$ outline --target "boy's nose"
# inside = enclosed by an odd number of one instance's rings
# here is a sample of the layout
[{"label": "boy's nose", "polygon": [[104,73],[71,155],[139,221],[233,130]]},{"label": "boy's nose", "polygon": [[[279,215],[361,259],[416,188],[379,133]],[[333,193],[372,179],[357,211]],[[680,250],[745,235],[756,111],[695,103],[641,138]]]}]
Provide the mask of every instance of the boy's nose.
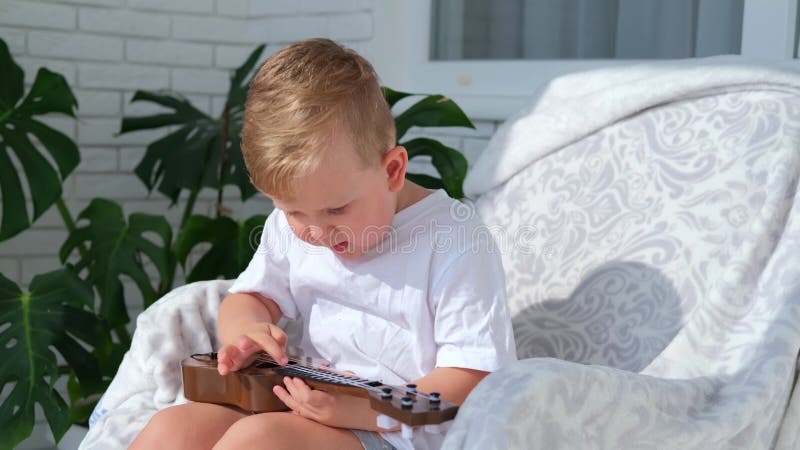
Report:
[{"label": "boy's nose", "polygon": [[306,240],[312,243],[316,244],[323,240],[325,233],[325,228],[315,225],[308,225],[305,229],[305,236]]}]

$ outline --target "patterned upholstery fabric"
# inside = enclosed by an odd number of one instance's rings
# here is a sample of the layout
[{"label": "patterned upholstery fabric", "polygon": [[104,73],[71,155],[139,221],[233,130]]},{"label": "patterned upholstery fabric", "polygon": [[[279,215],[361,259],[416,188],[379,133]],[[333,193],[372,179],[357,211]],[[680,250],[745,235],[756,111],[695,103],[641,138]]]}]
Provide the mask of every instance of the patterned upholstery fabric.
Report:
[{"label": "patterned upholstery fabric", "polygon": [[[800,174],[800,94],[776,89],[734,89],[660,104],[615,122],[534,161],[477,199],[476,207],[494,234],[504,265],[520,361],[488,377],[469,397],[449,434],[444,448],[649,449],[771,448],[776,442],[794,380],[800,337],[800,196],[796,196]],[[794,441],[781,443],[788,449],[800,445],[793,431]]]}]

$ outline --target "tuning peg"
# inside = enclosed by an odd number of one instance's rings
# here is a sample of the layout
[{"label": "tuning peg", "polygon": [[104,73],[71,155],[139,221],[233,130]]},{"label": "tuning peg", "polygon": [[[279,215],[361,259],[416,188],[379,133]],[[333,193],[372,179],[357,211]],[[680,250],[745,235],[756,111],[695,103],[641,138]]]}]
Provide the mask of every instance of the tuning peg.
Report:
[{"label": "tuning peg", "polygon": [[385,400],[393,398],[392,397],[392,389],[388,387],[384,387],[381,391],[381,398]]},{"label": "tuning peg", "polygon": [[377,416],[377,426],[382,429],[392,429],[398,425],[398,421],[386,415],[381,414]]},{"label": "tuning peg", "polygon": [[413,432],[414,434],[413,427],[412,427],[408,425],[403,423],[402,425],[401,423],[401,433],[403,438],[409,439],[413,438]]},{"label": "tuning peg", "polygon": [[424,425],[424,430],[428,433],[437,434],[442,432],[442,428],[441,425],[437,424],[430,424],[428,425]]}]

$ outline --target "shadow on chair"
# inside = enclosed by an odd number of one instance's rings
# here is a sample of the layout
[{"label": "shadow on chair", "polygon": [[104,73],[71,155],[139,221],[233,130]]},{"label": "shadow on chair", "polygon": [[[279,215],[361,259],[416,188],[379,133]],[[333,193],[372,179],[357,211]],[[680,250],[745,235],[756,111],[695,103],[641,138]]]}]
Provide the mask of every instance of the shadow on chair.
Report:
[{"label": "shadow on chair", "polygon": [[552,357],[585,364],[600,364],[638,373],[661,353],[678,332],[683,323],[682,299],[670,280],[654,267],[636,262],[614,261],[600,266],[587,275],[567,299],[546,299],[519,312],[513,319],[519,358]]}]

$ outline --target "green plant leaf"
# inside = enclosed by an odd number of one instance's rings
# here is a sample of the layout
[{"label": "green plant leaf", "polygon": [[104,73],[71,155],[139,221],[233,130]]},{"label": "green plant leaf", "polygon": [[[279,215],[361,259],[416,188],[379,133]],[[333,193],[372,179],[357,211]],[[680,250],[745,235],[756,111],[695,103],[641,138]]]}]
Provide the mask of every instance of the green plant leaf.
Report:
[{"label": "green plant leaf", "polygon": [[193,106],[183,95],[172,91],[156,91],[158,92],[144,91],[136,91],[130,102],[141,101],[149,101],[174,110],[179,114],[183,116],[194,117],[198,118],[207,117],[207,115]]},{"label": "green plant leaf", "polygon": [[431,162],[441,176],[441,184],[451,197],[458,199],[463,198],[463,183],[467,173],[468,165],[466,158],[458,151],[445,145],[438,141],[426,138],[417,138],[401,144],[407,150],[409,160],[422,155],[431,157]]},{"label": "green plant leaf", "polygon": [[205,167],[212,151],[211,144],[214,138],[219,132],[219,123],[195,107],[182,95],[168,91],[137,91],[131,101],[148,101],[174,110],[171,112],[139,117],[126,117],[122,119],[120,134],[142,130],[177,125],[178,129],[155,141],[147,147],[145,155],[135,169],[136,174],[150,191],[156,187],[175,204],[183,188],[195,193],[201,189]]},{"label": "green plant leaf", "polygon": [[167,126],[178,126],[176,130],[148,145],[144,158],[135,168],[135,173],[151,191],[155,188],[175,203],[184,189],[195,194],[205,187],[219,189],[227,184],[239,187],[242,200],[246,200],[257,192],[250,182],[240,149],[240,138],[244,105],[249,85],[249,78],[265,47],[261,45],[255,49],[241,66],[231,73],[231,83],[227,98],[228,120],[226,134],[228,158],[225,162],[226,167],[220,179],[220,167],[224,118],[212,118],[196,108],[182,95],[169,91],[137,91],[131,101],[147,101],[172,110],[171,112],[139,117],[126,117],[122,120],[120,134],[141,130],[159,128]]},{"label": "green plant leaf", "polygon": [[[145,308],[171,288],[175,265],[174,259],[169,250],[172,239],[172,230],[164,217],[137,213],[131,214],[126,222],[120,206],[112,201],[96,198],[78,216],[79,224],[82,219],[89,222],[75,229],[61,247],[60,258],[64,263],[76,247],[88,243],[88,252],[78,260],[76,267],[79,271],[88,270],[88,280],[97,290],[100,296],[100,314],[113,327],[129,323],[122,281],[127,278],[133,281],[141,293]],[[145,257],[157,272],[160,283],[153,287],[144,265]],[[161,240],[156,244],[149,236]]]},{"label": "green plant leaf", "polygon": [[124,117],[122,123],[120,133],[123,133],[147,129],[159,128],[165,126],[180,124],[185,120],[178,114],[166,113],[168,114],[158,114],[150,116],[134,117]]},{"label": "green plant leaf", "polygon": [[396,91],[390,88],[384,86],[380,89],[382,89],[383,95],[390,107],[390,108],[394,106],[398,101],[406,97],[416,95],[414,94],[404,92]]},{"label": "green plant leaf", "polygon": [[190,124],[184,126],[149,145],[144,157],[135,169],[135,173],[146,186],[152,190],[156,185],[159,191],[176,203],[183,188],[195,193],[201,189],[203,178],[209,165],[208,161],[214,154],[213,144],[218,131],[212,126],[199,126]]},{"label": "green plant leaf", "polygon": [[406,178],[415,183],[423,187],[430,189],[439,189],[443,188],[442,180],[425,174],[421,174],[407,173]]},{"label": "green plant leaf", "polygon": [[30,91],[18,108],[16,114],[26,117],[56,112],[75,117],[75,109],[77,106],[77,101],[64,77],[45,68],[40,68],[35,79]]},{"label": "green plant leaf", "polygon": [[[38,71],[31,89],[22,101],[24,74],[12,58],[5,42],[0,39],[0,126],[0,187],[2,210],[2,219],[0,223],[0,241],[6,240],[27,228],[61,197],[63,181],[79,163],[80,157],[77,146],[68,136],[34,119],[34,116],[52,113],[60,113],[75,117],[77,102],[64,77],[43,67]],[[34,209],[29,212],[20,173],[25,177]],[[43,146],[57,166],[57,171],[35,144],[34,138]]]},{"label": "green plant leaf", "polygon": [[[221,178],[222,185],[234,185],[239,187],[243,201],[253,196],[258,192],[252,184],[241,152],[241,135],[243,123],[244,106],[249,88],[249,84],[256,66],[266,46],[261,44],[251,53],[243,64],[232,73],[230,89],[228,95],[226,105],[228,109],[228,129],[227,138],[229,143],[227,149],[227,157]],[[220,151],[214,151],[208,165],[218,170],[220,163]],[[212,186],[220,174],[207,172],[203,185]],[[218,140],[215,148],[220,148]]]},{"label": "green plant leaf", "polygon": [[54,436],[59,440],[70,425],[69,408],[53,386],[59,376],[56,356],[50,347],[55,347],[70,364],[82,363],[81,374],[88,385],[97,374],[91,373],[96,366],[92,361],[90,353],[72,336],[85,324],[76,324],[64,319],[75,311],[81,311],[93,302],[93,290],[76,275],[67,269],[61,269],[34,277],[30,284],[30,292],[24,292],[12,281],[0,274],[0,324],[7,324],[0,332],[0,388],[9,393],[0,406],[0,448],[11,448],[29,436],[34,426],[36,403],[42,408]]},{"label": "green plant leaf", "polygon": [[210,247],[198,260],[186,277],[186,282],[215,279],[221,276],[227,278],[235,278],[246,268],[258,245],[261,229],[266,220],[266,215],[256,215],[243,222],[238,222],[226,217],[222,217],[214,219],[199,215],[193,215],[187,222],[180,232],[176,240],[176,255],[181,264],[186,267],[188,258],[192,250],[197,246],[203,243],[209,243]]},{"label": "green plant leaf", "polygon": [[249,89],[249,81],[252,76],[252,73],[266,46],[262,44],[252,51],[251,53],[242,65],[232,72],[230,88],[227,99],[227,103],[231,109],[241,107],[240,110],[242,110],[245,102],[247,93]]},{"label": "green plant leaf", "polygon": [[474,126],[457,104],[448,98],[441,95],[428,95],[394,118],[397,130],[397,141],[413,126],[426,127],[461,127],[474,128]]},{"label": "green plant leaf", "polygon": [[20,66],[16,64],[11,55],[8,47],[5,41],[0,38],[0,78],[0,108],[0,118],[4,114],[12,110],[22,96],[24,91],[24,73]]}]

